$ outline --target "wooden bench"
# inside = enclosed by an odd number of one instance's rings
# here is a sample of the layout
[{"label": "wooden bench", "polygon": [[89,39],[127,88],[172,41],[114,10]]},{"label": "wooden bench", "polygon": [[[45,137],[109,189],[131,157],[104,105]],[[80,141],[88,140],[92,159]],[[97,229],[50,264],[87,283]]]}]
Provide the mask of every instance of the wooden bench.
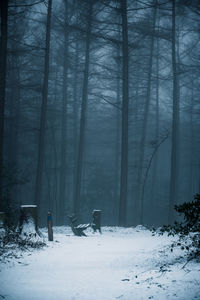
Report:
[{"label": "wooden bench", "polygon": [[78,224],[78,222],[77,218],[73,215],[69,216],[68,217],[70,221],[70,226],[74,235],[79,236],[86,236],[86,234],[84,232],[87,228],[91,226],[90,224]]}]

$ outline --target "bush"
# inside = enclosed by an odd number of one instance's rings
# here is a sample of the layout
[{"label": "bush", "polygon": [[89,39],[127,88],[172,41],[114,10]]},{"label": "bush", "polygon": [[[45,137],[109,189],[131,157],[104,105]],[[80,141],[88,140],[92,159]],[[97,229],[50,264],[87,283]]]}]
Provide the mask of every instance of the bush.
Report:
[{"label": "bush", "polygon": [[160,233],[168,232],[168,235],[174,235],[176,234],[180,236],[178,242],[171,244],[171,252],[175,246],[180,246],[182,250],[187,250],[190,258],[196,258],[200,259],[200,194],[196,194],[193,201],[184,203],[180,205],[175,205],[175,210],[183,217],[183,221],[179,222],[175,222],[173,226],[167,225],[169,226],[164,226],[160,229]]},{"label": "bush", "polygon": [[14,228],[5,227],[5,229],[0,229],[0,260],[4,260],[8,257],[17,257],[17,250],[21,250],[23,251],[33,249],[38,249],[43,247],[46,245],[43,238],[41,237],[36,233],[27,233],[20,234],[19,230]]},{"label": "bush", "polygon": [[33,248],[39,248],[44,246],[45,244],[45,243],[36,233],[32,233],[21,235],[18,231],[9,229],[8,230],[7,229],[3,235],[2,233],[1,240],[1,247],[5,248],[8,245],[12,245],[17,246],[22,250],[24,250],[30,247]]}]

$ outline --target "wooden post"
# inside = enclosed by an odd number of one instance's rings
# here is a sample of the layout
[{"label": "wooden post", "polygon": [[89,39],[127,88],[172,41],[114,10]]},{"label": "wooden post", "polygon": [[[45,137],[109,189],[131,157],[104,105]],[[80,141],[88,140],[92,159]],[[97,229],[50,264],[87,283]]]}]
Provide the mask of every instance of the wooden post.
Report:
[{"label": "wooden post", "polygon": [[4,228],[5,227],[5,223],[6,217],[5,212],[0,212],[0,228]]},{"label": "wooden post", "polygon": [[93,215],[92,213],[93,217],[93,218],[92,226],[91,226],[93,229],[95,233],[98,229],[101,234],[101,210],[93,210]]},{"label": "wooden post", "polygon": [[53,234],[52,221],[52,217],[51,212],[48,212],[47,218],[48,232],[48,241],[53,241]]}]

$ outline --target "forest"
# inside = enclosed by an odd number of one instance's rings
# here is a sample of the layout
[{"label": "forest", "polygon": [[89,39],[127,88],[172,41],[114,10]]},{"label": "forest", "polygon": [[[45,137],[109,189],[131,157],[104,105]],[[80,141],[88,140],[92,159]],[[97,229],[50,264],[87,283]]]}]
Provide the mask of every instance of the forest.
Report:
[{"label": "forest", "polygon": [[17,219],[21,205],[38,205],[39,226],[45,226],[48,210],[52,213],[54,225],[68,225],[68,215],[75,214],[80,222],[88,222],[94,209],[102,210],[102,224],[116,226],[134,226],[140,224],[154,226],[173,223],[177,216],[174,211],[174,206],[193,199],[193,195],[200,192],[200,104],[199,97],[200,75],[200,4],[198,0],[19,0],[0,0],[1,15],[0,56],[0,212],[10,212],[12,218]]}]

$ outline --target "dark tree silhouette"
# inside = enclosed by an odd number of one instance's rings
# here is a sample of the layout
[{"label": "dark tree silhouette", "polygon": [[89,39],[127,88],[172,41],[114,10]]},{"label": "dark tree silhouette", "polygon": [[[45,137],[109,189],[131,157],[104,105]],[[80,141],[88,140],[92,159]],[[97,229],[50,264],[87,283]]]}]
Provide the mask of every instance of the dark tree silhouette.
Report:
[{"label": "dark tree silhouette", "polygon": [[6,85],[6,77],[7,55],[7,39],[8,17],[8,2],[7,0],[3,0],[0,2],[1,20],[1,31],[0,52],[0,209],[2,208],[3,194],[3,162],[4,142],[4,113],[5,107]]}]

